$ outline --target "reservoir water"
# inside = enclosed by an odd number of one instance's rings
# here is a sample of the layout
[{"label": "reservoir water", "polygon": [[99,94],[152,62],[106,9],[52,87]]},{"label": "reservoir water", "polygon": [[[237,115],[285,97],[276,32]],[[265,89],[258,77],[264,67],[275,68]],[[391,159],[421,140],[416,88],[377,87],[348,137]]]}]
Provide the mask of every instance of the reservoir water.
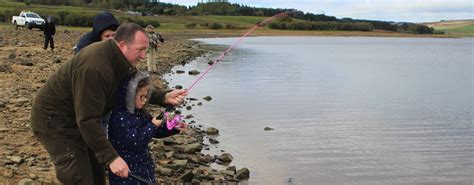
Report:
[{"label": "reservoir water", "polygon": [[[189,97],[200,99],[192,104],[202,102],[202,106],[193,106],[192,113],[196,122],[206,127],[217,127],[221,134],[216,138],[220,143],[216,145],[211,144],[209,153],[219,155],[222,149],[235,157],[231,164],[238,168],[247,167],[251,172],[248,184],[412,184],[474,184],[473,74],[474,70],[474,39],[399,38],[355,37],[248,37],[210,71],[191,91]],[[216,48],[213,53],[183,66],[176,66],[172,71],[185,70],[185,74],[169,74],[165,76],[171,87],[178,85],[187,87],[198,77],[188,75],[187,71],[196,69],[202,72],[208,67],[207,61],[215,58],[237,38],[197,39]],[[206,96],[212,96],[212,101],[202,100]],[[264,131],[265,126],[275,130]]]}]

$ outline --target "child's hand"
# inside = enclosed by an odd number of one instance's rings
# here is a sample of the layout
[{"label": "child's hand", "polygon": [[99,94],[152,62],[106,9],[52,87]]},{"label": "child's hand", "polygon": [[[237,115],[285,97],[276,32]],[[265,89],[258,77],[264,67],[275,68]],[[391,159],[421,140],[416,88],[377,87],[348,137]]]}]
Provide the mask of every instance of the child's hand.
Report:
[{"label": "child's hand", "polygon": [[188,126],[188,124],[183,122],[181,122],[177,124],[175,128],[181,131],[182,132],[187,130]]},{"label": "child's hand", "polygon": [[162,120],[161,119],[159,120],[155,118],[157,117],[153,117],[152,122],[156,127],[158,127],[162,124]]}]

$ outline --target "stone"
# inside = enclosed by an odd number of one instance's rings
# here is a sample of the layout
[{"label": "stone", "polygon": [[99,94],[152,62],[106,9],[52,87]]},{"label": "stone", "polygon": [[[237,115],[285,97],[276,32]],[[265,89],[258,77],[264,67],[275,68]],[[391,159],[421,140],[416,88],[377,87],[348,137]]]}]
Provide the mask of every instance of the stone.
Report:
[{"label": "stone", "polygon": [[225,169],[228,170],[236,172],[236,166],[230,166]]},{"label": "stone", "polygon": [[7,72],[7,73],[11,72],[11,66],[8,64],[0,64],[0,72]]},{"label": "stone", "polygon": [[15,59],[16,57],[16,53],[15,52],[11,52],[8,57],[10,59]]},{"label": "stone", "polygon": [[227,153],[224,153],[218,157],[219,160],[225,163],[228,163],[232,161],[233,160],[233,156],[231,154]]},{"label": "stone", "polygon": [[187,72],[189,73],[187,74],[192,75],[197,75],[201,73],[197,70],[192,70]]},{"label": "stone", "polygon": [[219,134],[219,130],[213,127],[209,127],[206,129],[206,133],[209,135],[215,135]]},{"label": "stone", "polygon": [[212,99],[212,97],[210,96],[205,96],[207,97],[202,98],[207,101],[211,101]]},{"label": "stone", "polygon": [[172,169],[160,166],[158,166],[157,169],[158,172],[164,175],[171,176],[171,175],[173,171]]},{"label": "stone", "polygon": [[264,131],[269,131],[274,130],[274,128],[268,127],[264,127]]},{"label": "stone", "polygon": [[188,162],[188,160],[174,160],[173,163],[174,164],[181,168],[185,167]]},{"label": "stone", "polygon": [[14,171],[11,169],[7,169],[5,168],[2,175],[7,178],[12,178],[14,175]]},{"label": "stone", "polygon": [[20,164],[24,161],[24,159],[18,156],[7,156],[6,158],[13,162],[13,163]]},{"label": "stone", "polygon": [[249,171],[247,168],[241,168],[243,169],[239,169],[236,173],[235,178],[240,180],[243,179],[248,179],[249,177],[250,172]]},{"label": "stone", "polygon": [[184,148],[184,152],[189,153],[200,152],[202,150],[203,146],[201,143],[193,143],[191,144],[185,145]]},{"label": "stone", "polygon": [[25,179],[21,179],[18,183],[18,185],[35,185],[35,182],[32,180],[28,178],[23,178]]},{"label": "stone", "polygon": [[176,73],[179,74],[185,73],[185,71],[181,70],[177,70]]},{"label": "stone", "polygon": [[166,158],[172,158],[175,152],[173,151],[169,151],[171,152],[166,152],[165,154]]},{"label": "stone", "polygon": [[23,106],[24,104],[29,102],[29,98],[22,97],[20,98],[19,98],[13,101],[15,102],[12,102],[17,105],[15,106]]},{"label": "stone", "polygon": [[184,182],[190,182],[193,178],[194,175],[193,174],[191,170],[186,170],[186,171],[182,173],[179,177],[179,179],[183,181]]},{"label": "stone", "polygon": [[220,142],[218,140],[211,138],[209,138],[209,142],[212,144],[217,144]]}]

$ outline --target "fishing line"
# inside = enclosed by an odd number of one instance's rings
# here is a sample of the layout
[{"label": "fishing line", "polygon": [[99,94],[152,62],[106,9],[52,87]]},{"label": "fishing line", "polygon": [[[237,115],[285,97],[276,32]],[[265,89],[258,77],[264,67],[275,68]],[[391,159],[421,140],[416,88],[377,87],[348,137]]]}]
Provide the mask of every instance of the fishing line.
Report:
[{"label": "fishing line", "polygon": [[186,92],[189,92],[196,84],[198,82],[210,71],[210,69],[223,59],[225,55],[229,52],[237,45],[246,37],[249,35],[259,27],[261,27],[277,18],[284,17],[288,15],[288,12],[283,12],[267,18],[265,20],[260,22],[255,25],[245,33],[235,42],[223,52],[221,54],[205,71],[205,72],[200,75],[186,90]]}]

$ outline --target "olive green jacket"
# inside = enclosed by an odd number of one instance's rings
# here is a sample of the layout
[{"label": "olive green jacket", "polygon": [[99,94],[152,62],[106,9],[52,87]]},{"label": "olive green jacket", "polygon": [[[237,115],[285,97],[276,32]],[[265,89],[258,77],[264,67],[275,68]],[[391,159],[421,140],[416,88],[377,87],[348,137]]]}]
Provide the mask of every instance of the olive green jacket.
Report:
[{"label": "olive green jacket", "polygon": [[[117,88],[123,79],[129,75],[133,74],[137,70],[126,59],[113,40],[108,40],[90,45],[82,50],[69,61],[63,64],[55,73],[51,75],[46,83],[39,91],[36,95],[32,108],[31,117],[31,126],[34,132],[40,132],[54,138],[63,139],[66,141],[77,141],[94,152],[99,163],[109,163],[118,156],[116,151],[112,146],[108,140],[105,132],[101,125],[101,120],[104,115],[111,111],[114,106],[116,100],[115,96]],[[164,105],[164,100],[166,91],[155,91],[150,99],[150,103]]]}]

